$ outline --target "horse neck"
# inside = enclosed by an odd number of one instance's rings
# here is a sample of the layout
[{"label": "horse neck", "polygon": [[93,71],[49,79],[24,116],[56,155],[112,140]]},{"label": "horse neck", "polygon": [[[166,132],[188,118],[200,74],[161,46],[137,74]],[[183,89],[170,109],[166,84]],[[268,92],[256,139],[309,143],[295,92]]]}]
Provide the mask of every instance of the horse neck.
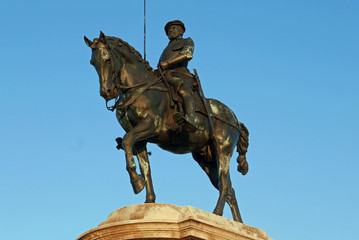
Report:
[{"label": "horse neck", "polygon": [[122,68],[121,71],[120,78],[121,84],[125,87],[133,87],[133,86],[149,82],[154,79],[154,75],[148,71],[142,63],[138,62],[133,62],[131,63],[125,63]]},{"label": "horse neck", "polygon": [[151,81],[155,78],[154,74],[146,68],[145,64],[136,57],[134,52],[127,48],[127,46],[123,46],[123,49],[121,50],[115,47],[113,51],[118,60],[117,65],[119,68],[118,74],[120,74],[120,84],[124,87],[131,87]]}]

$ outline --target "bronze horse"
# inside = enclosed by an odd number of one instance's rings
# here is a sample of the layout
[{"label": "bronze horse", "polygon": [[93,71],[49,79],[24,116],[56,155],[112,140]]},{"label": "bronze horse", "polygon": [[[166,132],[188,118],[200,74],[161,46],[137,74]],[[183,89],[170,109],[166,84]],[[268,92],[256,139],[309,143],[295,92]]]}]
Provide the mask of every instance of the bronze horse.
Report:
[{"label": "bronze horse", "polygon": [[[211,182],[219,191],[219,199],[214,210],[215,214],[222,215],[225,202],[229,204],[234,220],[242,222],[234,190],[232,187],[229,173],[230,161],[234,148],[237,147],[238,157],[238,171],[245,175],[248,171],[248,164],[245,156],[248,146],[248,131],[244,125],[238,121],[233,112],[222,103],[214,99],[205,99],[212,110],[214,128],[211,132],[208,116],[205,112],[196,111],[195,122],[199,129],[192,133],[176,125],[172,116],[177,110],[171,104],[170,92],[165,82],[149,65],[133,47],[119,38],[106,36],[101,32],[99,37],[92,41],[85,37],[85,42],[92,50],[91,63],[95,68],[99,76],[100,88],[100,94],[107,102],[112,99],[117,99],[113,109],[116,109],[116,117],[126,133],[120,143],[120,147],[124,149],[126,158],[126,168],[129,174],[133,190],[137,194],[146,186],[146,203],[154,203],[155,199],[147,150],[146,146],[147,142],[155,143],[162,149],[178,154],[191,153],[193,157],[207,174]],[[138,159],[141,175],[137,174],[134,154]],[[213,137],[215,133],[217,141],[217,147],[213,143]]]}]

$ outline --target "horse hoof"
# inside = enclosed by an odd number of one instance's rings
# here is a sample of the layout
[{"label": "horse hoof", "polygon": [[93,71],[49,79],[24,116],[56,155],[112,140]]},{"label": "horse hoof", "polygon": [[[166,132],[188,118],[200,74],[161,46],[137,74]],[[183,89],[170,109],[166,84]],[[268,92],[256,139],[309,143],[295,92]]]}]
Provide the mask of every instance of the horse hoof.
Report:
[{"label": "horse hoof", "polygon": [[212,212],[215,214],[221,216],[223,215],[223,211],[219,210],[220,209],[216,209]]},{"label": "horse hoof", "polygon": [[143,179],[141,177],[137,177],[139,178],[133,181],[131,181],[131,182],[133,189],[134,193],[137,194],[141,192],[144,188],[145,187],[145,183]]},{"label": "horse hoof", "polygon": [[155,199],[146,199],[145,203],[155,203]]},{"label": "horse hoof", "polygon": [[117,142],[117,146],[116,147],[118,150],[123,149],[124,150],[123,146],[122,145],[123,139],[120,137],[119,137],[114,140]]}]

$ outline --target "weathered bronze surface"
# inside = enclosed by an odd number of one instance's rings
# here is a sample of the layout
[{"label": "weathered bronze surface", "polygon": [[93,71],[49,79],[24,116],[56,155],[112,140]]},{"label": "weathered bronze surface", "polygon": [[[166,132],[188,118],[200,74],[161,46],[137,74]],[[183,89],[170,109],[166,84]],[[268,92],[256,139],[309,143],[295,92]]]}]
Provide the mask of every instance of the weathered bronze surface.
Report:
[{"label": "weathered bronze surface", "polygon": [[[171,41],[161,56],[158,70],[152,69],[149,65],[134,48],[120,38],[106,36],[101,32],[100,37],[91,41],[85,37],[85,42],[92,50],[91,63],[95,68],[99,76],[100,88],[100,94],[106,101],[106,105],[109,100],[115,99],[115,105],[107,109],[116,111],[116,117],[126,133],[123,138],[117,138],[118,148],[124,149],[126,158],[126,168],[129,174],[133,189],[136,194],[142,191],[146,186],[146,203],[154,203],[156,198],[153,187],[149,162],[146,146],[147,142],[155,143],[163,149],[177,154],[192,153],[193,157],[207,174],[211,182],[219,191],[219,196],[217,204],[214,210],[215,214],[222,215],[225,202],[229,204],[234,220],[242,222],[234,190],[232,187],[229,173],[230,159],[236,146],[239,154],[237,158],[238,166],[238,171],[245,175],[248,171],[248,164],[245,156],[248,146],[248,131],[244,124],[239,122],[234,114],[227,106],[215,99],[205,99],[199,90],[200,84],[187,69],[187,62],[192,58],[193,50],[193,40],[181,38],[185,28],[178,23],[166,25],[165,29]],[[139,163],[141,175],[137,174],[134,155],[136,155]],[[190,107],[186,106],[186,100],[190,103]],[[176,81],[180,83],[181,87],[176,85]],[[184,99],[189,95],[190,99]],[[192,126],[188,127],[188,121]],[[188,117],[183,117],[185,113]]]}]

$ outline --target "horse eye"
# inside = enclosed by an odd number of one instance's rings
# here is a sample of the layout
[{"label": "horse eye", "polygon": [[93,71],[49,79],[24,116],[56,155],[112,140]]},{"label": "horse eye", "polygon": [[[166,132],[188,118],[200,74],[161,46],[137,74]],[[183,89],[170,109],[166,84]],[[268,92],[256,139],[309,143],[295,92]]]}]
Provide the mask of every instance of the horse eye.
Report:
[{"label": "horse eye", "polygon": [[111,58],[107,58],[105,61],[106,63],[110,63],[111,62]]}]

